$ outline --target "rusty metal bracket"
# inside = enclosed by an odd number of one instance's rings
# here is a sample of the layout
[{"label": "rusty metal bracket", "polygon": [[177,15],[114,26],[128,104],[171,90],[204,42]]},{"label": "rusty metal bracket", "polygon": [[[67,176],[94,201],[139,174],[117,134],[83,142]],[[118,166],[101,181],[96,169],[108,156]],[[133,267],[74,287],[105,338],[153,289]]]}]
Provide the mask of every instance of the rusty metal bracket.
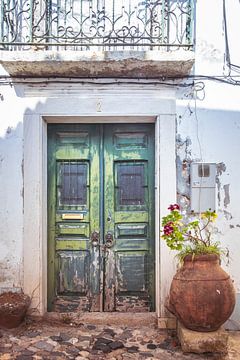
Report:
[{"label": "rusty metal bracket", "polygon": [[106,248],[111,248],[113,245],[113,236],[111,232],[108,232],[105,237],[105,244],[104,244]]},{"label": "rusty metal bracket", "polygon": [[93,233],[91,235],[91,243],[93,247],[95,247],[100,246],[99,241],[99,232],[97,231],[93,231]]}]

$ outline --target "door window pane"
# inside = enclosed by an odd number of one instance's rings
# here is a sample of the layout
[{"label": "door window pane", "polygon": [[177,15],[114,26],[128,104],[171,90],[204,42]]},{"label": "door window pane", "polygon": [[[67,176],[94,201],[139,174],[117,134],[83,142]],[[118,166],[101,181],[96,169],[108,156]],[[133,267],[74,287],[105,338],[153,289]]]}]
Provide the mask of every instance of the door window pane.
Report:
[{"label": "door window pane", "polygon": [[144,164],[138,164],[131,163],[127,164],[118,164],[117,176],[118,196],[118,201],[119,201],[118,205],[144,205],[145,200],[144,179]]},{"label": "door window pane", "polygon": [[87,202],[87,164],[82,163],[78,162],[64,162],[60,164],[60,203],[62,206],[67,205],[85,205]]}]

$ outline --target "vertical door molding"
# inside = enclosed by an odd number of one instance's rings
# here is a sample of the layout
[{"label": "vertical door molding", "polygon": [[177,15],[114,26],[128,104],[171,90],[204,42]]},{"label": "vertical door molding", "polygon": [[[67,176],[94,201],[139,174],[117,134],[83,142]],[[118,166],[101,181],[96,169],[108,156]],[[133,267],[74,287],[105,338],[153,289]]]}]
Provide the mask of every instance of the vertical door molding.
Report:
[{"label": "vertical door molding", "polygon": [[157,118],[155,131],[156,141],[156,210],[155,208],[156,214],[156,288],[157,306],[156,310],[158,317],[164,317],[166,312],[164,304],[166,297],[168,294],[172,278],[175,272],[174,253],[170,251],[165,242],[161,240],[160,235],[161,219],[168,211],[169,204],[176,202],[176,152],[175,148],[176,128],[176,122],[175,115],[159,115]]},{"label": "vertical door molding", "polygon": [[47,267],[47,213],[46,209],[47,199],[47,173],[46,169],[47,153],[47,126],[39,115],[25,115],[24,120],[24,213],[23,253],[24,283],[24,292],[30,295],[32,299],[31,307],[35,309],[42,315],[46,310],[47,292],[47,283],[46,279]]}]

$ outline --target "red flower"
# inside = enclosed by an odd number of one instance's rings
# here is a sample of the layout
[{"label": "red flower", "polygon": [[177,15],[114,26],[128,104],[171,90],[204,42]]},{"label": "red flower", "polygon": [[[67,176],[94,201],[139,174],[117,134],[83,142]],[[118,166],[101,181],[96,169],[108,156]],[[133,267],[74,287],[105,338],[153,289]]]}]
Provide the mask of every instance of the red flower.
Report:
[{"label": "red flower", "polygon": [[168,208],[168,210],[172,211],[176,210],[180,210],[180,208],[178,204],[172,204],[174,205],[170,205]]},{"label": "red flower", "polygon": [[174,223],[170,222],[166,224],[163,229],[164,235],[171,235],[173,233],[174,229],[172,225]]}]

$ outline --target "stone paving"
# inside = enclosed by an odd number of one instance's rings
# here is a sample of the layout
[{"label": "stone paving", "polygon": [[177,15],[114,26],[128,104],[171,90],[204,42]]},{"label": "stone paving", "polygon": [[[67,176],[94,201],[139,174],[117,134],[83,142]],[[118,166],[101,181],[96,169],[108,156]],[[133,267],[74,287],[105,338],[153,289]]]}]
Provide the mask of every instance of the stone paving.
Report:
[{"label": "stone paving", "polygon": [[0,330],[0,360],[12,360],[10,359],[23,360],[74,359],[78,360],[91,359],[97,360],[106,359],[114,360],[147,359],[157,359],[168,360],[172,359],[193,360],[207,359],[222,360],[240,360],[240,332],[231,332],[229,339],[229,350],[227,355],[213,354],[205,354],[201,355],[193,354],[183,354],[180,347],[176,334],[173,330],[165,331],[150,327],[144,327],[138,328],[122,326],[104,326],[89,324],[79,324],[77,327],[72,324],[61,324],[52,322],[27,320],[27,322],[16,329],[6,330]]}]

